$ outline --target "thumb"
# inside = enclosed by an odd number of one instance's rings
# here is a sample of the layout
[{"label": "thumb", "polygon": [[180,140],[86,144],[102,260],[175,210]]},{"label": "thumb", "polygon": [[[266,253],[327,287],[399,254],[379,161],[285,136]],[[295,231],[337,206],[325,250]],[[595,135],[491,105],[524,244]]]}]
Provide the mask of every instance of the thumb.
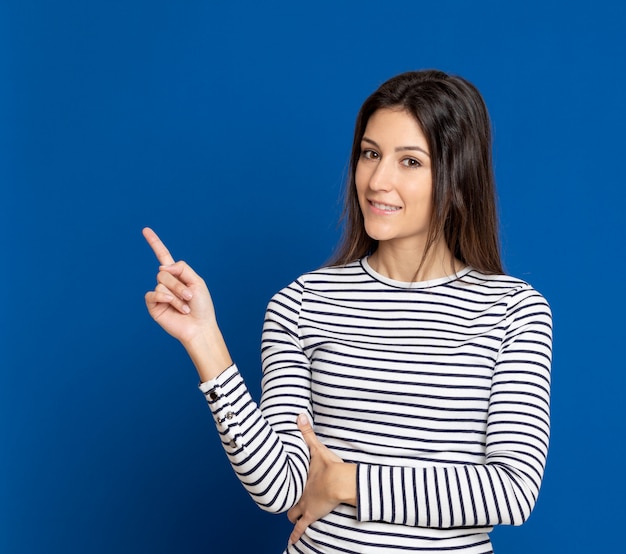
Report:
[{"label": "thumb", "polygon": [[297,425],[302,434],[305,441],[310,450],[311,449],[321,444],[319,440],[316,436],[314,431],[306,414],[303,413],[298,416],[297,421]]}]

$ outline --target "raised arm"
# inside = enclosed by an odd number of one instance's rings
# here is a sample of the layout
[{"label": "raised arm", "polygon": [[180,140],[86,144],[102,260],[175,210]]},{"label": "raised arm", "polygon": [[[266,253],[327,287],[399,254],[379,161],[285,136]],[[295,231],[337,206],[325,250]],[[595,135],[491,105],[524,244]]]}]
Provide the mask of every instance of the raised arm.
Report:
[{"label": "raised arm", "polygon": [[237,368],[232,362],[217,323],[211,297],[204,281],[189,265],[181,261],[176,262],[155,232],[146,227],[143,234],[160,263],[156,287],[145,296],[149,314],[171,335],[181,341],[196,366],[201,382],[200,387],[208,402],[223,446],[235,472],[256,503],[264,510],[275,512],[287,510],[298,500],[304,487],[309,463],[309,452],[296,424],[297,415],[303,412],[311,412],[308,384],[308,359],[299,349],[292,327],[293,323],[283,318],[273,318],[270,311],[265,325],[277,331],[276,356],[284,350],[280,342],[289,344],[286,350],[294,353],[294,363],[270,373],[270,379],[287,385],[281,394],[281,409],[259,409],[250,394]]}]

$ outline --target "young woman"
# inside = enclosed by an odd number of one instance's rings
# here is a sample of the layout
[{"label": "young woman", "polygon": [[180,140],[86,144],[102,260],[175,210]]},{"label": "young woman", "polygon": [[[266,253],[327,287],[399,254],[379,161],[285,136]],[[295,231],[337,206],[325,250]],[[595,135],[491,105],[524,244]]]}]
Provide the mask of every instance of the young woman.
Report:
[{"label": "young woman", "polygon": [[262,399],[257,408],[232,361],[217,324],[211,298],[203,281],[185,262],[174,260],[153,230],[143,232],[161,264],[155,289],[145,295],[149,313],[165,330],[181,341],[194,363],[225,450],[237,475],[259,507],[272,512],[286,511],[294,525],[286,553],[493,552],[487,534],[495,524],[522,524],[530,514],[538,496],[548,449],[551,342],[551,314],[545,299],[527,283],[503,274],[499,256],[489,117],[480,93],[464,79],[434,70],[404,73],[387,81],[365,101],[357,118],[346,199],[344,237],[330,266],[304,275],[274,296],[268,307],[262,337]]}]

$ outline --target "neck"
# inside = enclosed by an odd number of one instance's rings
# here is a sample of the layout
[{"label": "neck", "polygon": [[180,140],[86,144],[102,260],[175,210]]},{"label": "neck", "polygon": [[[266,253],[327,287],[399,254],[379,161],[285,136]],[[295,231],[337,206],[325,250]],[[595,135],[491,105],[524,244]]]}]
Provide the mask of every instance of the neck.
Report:
[{"label": "neck", "polygon": [[403,282],[416,282],[436,279],[450,275],[463,268],[463,264],[453,256],[444,241],[437,241],[430,250],[424,259],[423,249],[419,250],[405,248],[386,242],[380,242],[377,249],[368,259],[370,266],[379,273],[391,279]]}]

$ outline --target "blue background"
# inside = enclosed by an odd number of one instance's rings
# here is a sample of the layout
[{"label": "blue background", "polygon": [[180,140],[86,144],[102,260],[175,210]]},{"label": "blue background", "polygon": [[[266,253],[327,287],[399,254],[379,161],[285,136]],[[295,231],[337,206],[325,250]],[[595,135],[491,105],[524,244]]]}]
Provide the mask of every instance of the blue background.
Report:
[{"label": "blue background", "polygon": [[258,400],[260,327],[269,296],[300,274],[325,262],[338,238],[337,221],[355,114],[364,98],[388,77],[404,70],[435,67],[467,77],[483,91],[493,119],[504,256],[508,272],[528,280],[548,298],[554,311],[553,436],[544,485],[536,510],[523,528],[499,528],[492,534],[497,553],[614,552],[621,550],[625,487],[621,449],[625,435],[623,410],[624,260],[625,38],[625,4],[600,0],[580,7],[565,1],[486,2],[228,2],[121,0],[1,0],[0,5],[0,252],[1,336],[0,411],[0,551],[14,553],[281,552],[290,528],[287,518],[258,511],[234,477],[219,444],[194,371],[182,348],[153,323],[145,311],[143,295],[153,284],[157,264],[139,232],[147,224],[158,230],[176,257],[189,260],[208,281],[229,347]]}]

